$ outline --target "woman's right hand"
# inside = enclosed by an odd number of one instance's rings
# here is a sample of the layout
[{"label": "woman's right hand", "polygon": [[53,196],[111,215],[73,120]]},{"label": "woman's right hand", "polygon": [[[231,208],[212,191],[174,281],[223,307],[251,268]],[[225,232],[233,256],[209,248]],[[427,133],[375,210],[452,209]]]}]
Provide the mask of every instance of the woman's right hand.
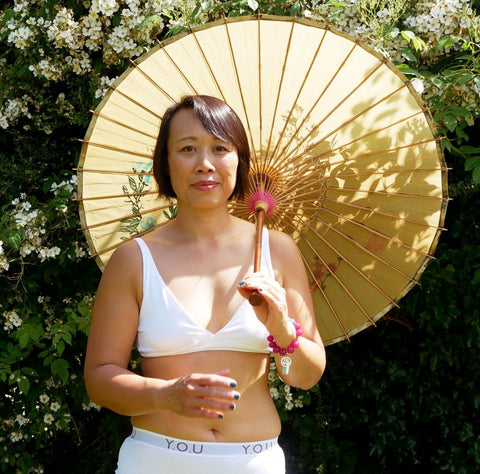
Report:
[{"label": "woman's right hand", "polygon": [[236,409],[236,403],[240,398],[240,393],[234,389],[237,385],[236,381],[228,376],[230,370],[226,369],[215,374],[192,374],[172,380],[172,384],[166,391],[165,403],[167,408],[178,414],[183,416],[220,419],[224,417],[224,413]]}]

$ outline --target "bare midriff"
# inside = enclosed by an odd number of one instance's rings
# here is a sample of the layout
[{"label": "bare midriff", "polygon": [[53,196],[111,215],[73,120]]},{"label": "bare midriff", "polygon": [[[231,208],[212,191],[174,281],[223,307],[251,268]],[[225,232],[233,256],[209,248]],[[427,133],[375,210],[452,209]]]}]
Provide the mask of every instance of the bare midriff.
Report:
[{"label": "bare midriff", "polygon": [[242,395],[238,401],[232,400],[236,407],[234,410],[225,410],[223,419],[211,419],[182,416],[166,409],[145,415],[132,417],[133,426],[180,439],[210,442],[239,442],[267,440],[277,437],[280,432],[280,420],[268,388],[268,377],[270,356],[266,354],[226,351],[206,351],[195,353],[172,356],[142,358],[143,376],[169,380],[195,373],[217,373],[224,369],[230,369],[229,377],[237,381],[236,390]]}]

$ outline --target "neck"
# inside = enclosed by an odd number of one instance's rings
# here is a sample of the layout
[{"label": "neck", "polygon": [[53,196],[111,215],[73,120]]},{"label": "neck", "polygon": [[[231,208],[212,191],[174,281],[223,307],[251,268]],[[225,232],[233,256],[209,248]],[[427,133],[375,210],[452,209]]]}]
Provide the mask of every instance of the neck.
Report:
[{"label": "neck", "polygon": [[221,209],[205,210],[197,211],[178,206],[177,215],[173,222],[179,234],[183,236],[186,240],[215,240],[231,234],[235,224],[235,218],[228,212],[227,207]]}]

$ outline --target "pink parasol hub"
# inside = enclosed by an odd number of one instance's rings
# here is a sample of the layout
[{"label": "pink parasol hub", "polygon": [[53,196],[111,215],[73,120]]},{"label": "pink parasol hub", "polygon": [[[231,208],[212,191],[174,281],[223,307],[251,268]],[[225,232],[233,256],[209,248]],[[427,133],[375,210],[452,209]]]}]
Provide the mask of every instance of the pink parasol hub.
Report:
[{"label": "pink parasol hub", "polygon": [[272,213],[276,206],[276,201],[274,197],[271,193],[262,190],[258,190],[249,196],[247,204],[249,209],[253,214],[260,208],[264,208],[266,216]]}]

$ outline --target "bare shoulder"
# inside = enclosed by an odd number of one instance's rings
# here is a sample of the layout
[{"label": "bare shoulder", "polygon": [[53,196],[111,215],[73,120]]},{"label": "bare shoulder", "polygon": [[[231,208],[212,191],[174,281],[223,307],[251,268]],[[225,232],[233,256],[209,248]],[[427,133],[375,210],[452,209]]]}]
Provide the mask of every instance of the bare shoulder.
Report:
[{"label": "bare shoulder", "polygon": [[133,241],[128,241],[119,246],[112,255],[103,273],[97,292],[94,309],[94,313],[102,315],[103,320],[111,316],[118,320],[119,315],[130,312],[134,314],[141,303],[142,297],[142,286],[143,281],[142,272],[143,267],[141,253],[140,249],[137,243]]},{"label": "bare shoulder", "polygon": [[289,235],[283,232],[273,230],[269,230],[269,239],[270,251],[273,259],[280,262],[284,261],[288,261],[292,258],[300,258],[300,253],[296,243],[293,238]]},{"label": "bare shoulder", "polygon": [[134,281],[141,274],[142,268],[142,258],[139,246],[135,241],[128,241],[123,243],[115,250],[106,266],[102,279],[103,280],[115,279],[116,281],[127,280]]}]

